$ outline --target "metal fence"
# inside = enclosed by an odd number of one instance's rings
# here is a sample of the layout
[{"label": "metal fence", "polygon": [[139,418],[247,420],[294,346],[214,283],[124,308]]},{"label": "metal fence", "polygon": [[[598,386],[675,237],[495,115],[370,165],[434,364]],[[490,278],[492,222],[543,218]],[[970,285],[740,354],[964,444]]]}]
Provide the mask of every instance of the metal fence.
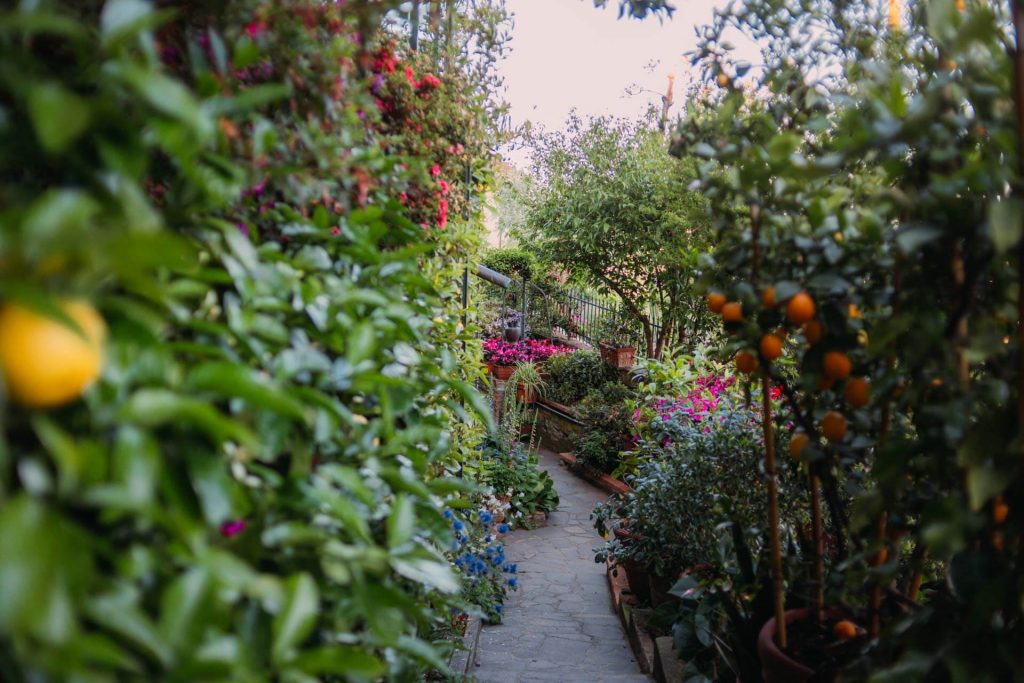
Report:
[{"label": "metal fence", "polygon": [[[504,291],[500,294],[506,309],[525,312],[525,328],[535,335],[549,337],[564,337],[570,340],[583,342],[595,347],[602,341],[607,339],[610,331],[617,328],[628,343],[637,347],[638,355],[647,355],[642,325],[630,316],[618,298],[598,295],[556,283],[540,283],[528,279],[525,289],[522,280],[513,279],[480,266],[476,275]],[[659,316],[653,306],[647,311],[656,337],[660,331]],[[522,313],[516,317],[522,319]]]}]

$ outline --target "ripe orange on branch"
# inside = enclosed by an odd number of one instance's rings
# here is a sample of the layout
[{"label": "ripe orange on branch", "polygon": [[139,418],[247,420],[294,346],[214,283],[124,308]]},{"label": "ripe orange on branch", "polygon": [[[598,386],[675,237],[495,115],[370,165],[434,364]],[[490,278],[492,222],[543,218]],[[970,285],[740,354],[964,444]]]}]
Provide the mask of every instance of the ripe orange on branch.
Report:
[{"label": "ripe orange on branch", "polygon": [[760,341],[759,347],[762,357],[769,361],[779,358],[782,354],[782,340],[777,336],[773,334],[766,334]]},{"label": "ripe orange on branch", "polygon": [[826,439],[834,443],[842,441],[846,434],[847,430],[847,423],[845,417],[837,411],[830,411],[824,415],[821,421],[821,430]]},{"label": "ripe orange on branch", "polygon": [[799,461],[801,460],[803,451],[810,443],[810,438],[805,432],[797,432],[792,435],[789,444],[789,451],[790,455],[794,460]]},{"label": "ripe orange on branch", "polygon": [[862,408],[870,403],[870,386],[868,380],[863,377],[853,377],[848,380],[844,388],[844,398],[849,405],[854,408]]},{"label": "ripe orange on branch", "polygon": [[775,308],[776,304],[775,293],[774,287],[768,286],[762,293],[762,303],[767,308]]},{"label": "ripe orange on branch", "polygon": [[740,350],[735,357],[735,364],[738,370],[739,371],[744,374],[751,374],[756,370],[759,364],[756,356],[745,350]]},{"label": "ripe orange on branch", "polygon": [[836,623],[833,627],[833,634],[836,639],[840,641],[847,641],[857,637],[859,630],[857,626],[851,621],[847,620],[843,620]]},{"label": "ripe orange on branch", "polygon": [[803,334],[808,343],[813,346],[820,341],[824,333],[824,328],[821,322],[817,320],[810,320],[803,325]]},{"label": "ripe orange on branch", "polygon": [[738,302],[729,302],[723,305],[721,312],[722,318],[725,323],[742,322],[743,320],[742,304]]},{"label": "ripe orange on branch", "polygon": [[826,376],[835,380],[841,380],[845,379],[849,376],[852,369],[852,364],[848,357],[845,353],[838,351],[830,351],[824,356],[823,367]]},{"label": "ripe orange on branch", "polygon": [[725,295],[717,292],[713,292],[708,295],[707,300],[708,307],[712,312],[717,314],[721,313],[727,301]]},{"label": "ripe orange on branch", "polygon": [[799,292],[790,299],[786,308],[786,315],[789,322],[796,325],[800,325],[808,322],[815,316],[816,307],[813,298],[805,292]]},{"label": "ripe orange on branch", "polygon": [[63,311],[81,328],[82,334],[62,323],[16,304],[7,304],[0,312],[0,363],[9,394],[17,403],[34,408],[46,408],[62,405],[79,397],[100,375],[103,363],[102,344],[106,335],[106,327],[100,315],[90,304],[80,301],[65,301],[60,304]]}]

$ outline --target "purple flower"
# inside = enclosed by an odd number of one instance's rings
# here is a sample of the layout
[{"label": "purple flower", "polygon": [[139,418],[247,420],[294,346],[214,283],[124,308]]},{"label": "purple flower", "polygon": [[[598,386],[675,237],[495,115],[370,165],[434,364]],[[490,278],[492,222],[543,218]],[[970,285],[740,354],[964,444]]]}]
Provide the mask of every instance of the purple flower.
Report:
[{"label": "purple flower", "polygon": [[243,532],[246,528],[246,523],[243,517],[239,519],[222,523],[219,530],[222,537],[227,538],[233,537]]}]

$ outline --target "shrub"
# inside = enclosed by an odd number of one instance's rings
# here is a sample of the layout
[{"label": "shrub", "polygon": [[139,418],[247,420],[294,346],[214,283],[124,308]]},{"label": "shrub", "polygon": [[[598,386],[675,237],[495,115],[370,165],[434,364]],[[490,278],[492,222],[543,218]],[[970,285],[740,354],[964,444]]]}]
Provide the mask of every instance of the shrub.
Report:
[{"label": "shrub", "polygon": [[[610,540],[605,551],[620,559],[632,559],[665,577],[675,577],[681,570],[711,561],[716,542],[716,527],[723,522],[736,523],[742,530],[759,527],[766,513],[765,483],[758,466],[763,449],[759,415],[724,396],[715,410],[696,419],[682,410],[654,418],[658,425],[646,431],[657,437],[641,439],[634,448],[640,462],[636,473],[626,478],[634,490],[599,507],[595,515],[602,526],[618,518],[629,518],[630,540]],[[793,496],[786,490],[783,521],[794,529],[799,518],[796,512],[802,496]]]},{"label": "shrub", "polygon": [[484,254],[482,261],[483,265],[512,278],[524,279],[532,279],[535,275],[537,261],[533,254],[523,249],[516,247],[493,248]]},{"label": "shrub", "polygon": [[600,356],[599,352],[582,350],[577,352],[555,355],[548,359],[543,367],[547,370],[546,397],[563,404],[573,404],[578,402],[591,390],[600,387],[608,382],[616,380],[616,373]]},{"label": "shrub", "polygon": [[495,442],[484,447],[483,481],[493,489],[495,495],[502,500],[508,499],[507,518],[510,526],[529,524],[529,517],[536,512],[548,513],[557,508],[559,498],[554,488],[552,479],[548,473],[540,469],[537,454],[528,450],[520,444],[514,446],[507,453],[496,446]]},{"label": "shrub", "polygon": [[635,395],[629,387],[619,382],[607,382],[600,387],[590,390],[576,408],[576,415],[583,424],[583,431],[573,437],[574,452],[580,462],[610,474],[620,465],[620,453],[631,449],[633,445],[633,432],[632,409],[626,402]]}]

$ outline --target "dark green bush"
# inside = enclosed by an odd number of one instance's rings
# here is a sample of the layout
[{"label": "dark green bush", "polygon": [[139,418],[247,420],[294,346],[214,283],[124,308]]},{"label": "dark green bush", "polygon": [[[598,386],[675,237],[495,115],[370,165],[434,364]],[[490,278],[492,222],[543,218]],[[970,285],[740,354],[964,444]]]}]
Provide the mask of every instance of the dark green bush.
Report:
[{"label": "dark green bush", "polygon": [[576,404],[590,391],[616,379],[616,372],[600,356],[599,352],[582,350],[571,353],[556,355],[547,360],[544,366],[548,374],[545,391],[545,397],[562,404]]},{"label": "dark green bush", "polygon": [[522,279],[532,279],[536,276],[537,260],[533,254],[523,249],[516,247],[492,248],[483,255],[482,263],[487,267],[513,278]]},{"label": "dark green bush", "polygon": [[620,382],[607,382],[598,388],[590,390],[576,408],[577,417],[583,424],[583,431],[572,439],[574,452],[580,462],[607,473],[615,472],[621,461],[620,454],[632,448],[634,442],[633,433],[633,412],[627,401],[635,396],[634,390]]}]

